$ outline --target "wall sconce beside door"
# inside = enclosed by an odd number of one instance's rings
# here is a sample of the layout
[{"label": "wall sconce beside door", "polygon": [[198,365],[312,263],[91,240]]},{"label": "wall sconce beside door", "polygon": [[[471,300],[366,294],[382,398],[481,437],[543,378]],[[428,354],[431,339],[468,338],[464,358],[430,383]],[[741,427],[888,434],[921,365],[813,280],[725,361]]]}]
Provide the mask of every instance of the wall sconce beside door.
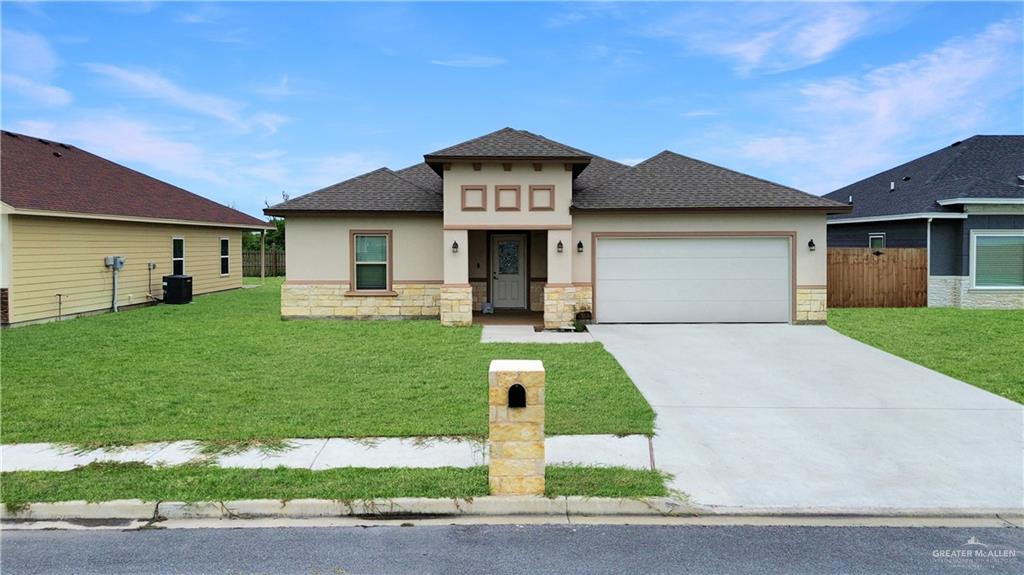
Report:
[{"label": "wall sconce beside door", "polygon": [[815,243],[813,239],[812,239],[807,243],[809,251],[815,251],[816,247]]},{"label": "wall sconce beside door", "polygon": [[563,253],[564,249],[563,241],[559,241],[556,247],[557,253]]},{"label": "wall sconce beside door", "polygon": [[457,242],[457,241],[454,241],[452,245],[452,253],[458,254],[459,246]]},{"label": "wall sconce beside door", "polygon": [[582,241],[578,241],[576,248],[577,253],[583,253],[584,250],[584,246]]}]

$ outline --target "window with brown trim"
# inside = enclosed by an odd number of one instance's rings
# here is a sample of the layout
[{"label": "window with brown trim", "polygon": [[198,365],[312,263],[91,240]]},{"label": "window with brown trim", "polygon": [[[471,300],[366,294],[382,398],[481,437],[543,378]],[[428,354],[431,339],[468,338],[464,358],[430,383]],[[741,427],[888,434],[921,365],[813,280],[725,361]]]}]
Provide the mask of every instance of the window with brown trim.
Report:
[{"label": "window with brown trim", "polygon": [[366,232],[353,232],[352,237],[353,287],[354,291],[386,291],[390,289],[391,245],[391,231]]},{"label": "window with brown trim", "polygon": [[486,211],[487,205],[487,185],[461,185],[461,207],[462,211]]},{"label": "window with brown trim", "polygon": [[555,209],[555,189],[553,185],[531,185],[529,188],[529,207],[530,211],[551,211]]},{"label": "window with brown trim", "polygon": [[495,211],[521,211],[521,187],[518,185],[495,185]]}]

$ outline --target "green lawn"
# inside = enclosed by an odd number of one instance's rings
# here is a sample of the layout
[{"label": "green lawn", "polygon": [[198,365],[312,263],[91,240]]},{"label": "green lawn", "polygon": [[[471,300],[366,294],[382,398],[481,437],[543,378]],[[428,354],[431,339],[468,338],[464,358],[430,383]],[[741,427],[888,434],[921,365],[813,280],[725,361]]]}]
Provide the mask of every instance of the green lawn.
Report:
[{"label": "green lawn", "polygon": [[1024,310],[975,310],[948,308],[918,308],[860,309],[829,309],[829,326],[846,335],[919,364],[1020,403],[1024,402]]},{"label": "green lawn", "polygon": [[598,343],[569,345],[479,344],[480,328],[442,328],[437,321],[280,321],[279,316],[279,279],[271,279],[266,286],[198,297],[192,305],[155,307],[3,331],[0,344],[3,393],[0,399],[4,443],[44,441],[91,445],[163,440],[245,441],[338,436],[389,436],[486,435],[487,427],[487,368],[494,358],[543,359],[547,372],[547,434],[652,433],[654,413],[615,360]]},{"label": "green lawn", "polygon": [[[233,469],[191,465],[155,468],[141,464],[106,463],[90,465],[66,472],[14,472],[0,474],[3,486],[2,501],[12,509],[28,503],[78,500],[99,501],[133,498],[149,501],[224,501],[242,499],[281,499],[314,498],[341,500],[361,500],[400,497],[469,498],[488,495],[487,467],[422,469],[406,468],[375,469],[347,468],[319,471],[300,469]],[[546,470],[546,495],[550,497],[565,495],[632,497],[667,495],[663,474],[658,471],[605,467],[549,466]]]}]

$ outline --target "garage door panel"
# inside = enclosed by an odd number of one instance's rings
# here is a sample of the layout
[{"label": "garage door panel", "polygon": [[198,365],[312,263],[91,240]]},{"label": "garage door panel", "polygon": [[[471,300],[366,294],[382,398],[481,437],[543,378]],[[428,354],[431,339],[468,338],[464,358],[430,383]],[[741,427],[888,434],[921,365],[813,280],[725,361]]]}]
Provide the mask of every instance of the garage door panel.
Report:
[{"label": "garage door panel", "polygon": [[753,278],[758,279],[788,279],[788,258],[769,258],[761,259],[744,257],[701,260],[678,258],[666,258],[653,262],[640,258],[632,260],[622,259],[602,268],[601,280],[645,280],[722,279],[736,280]]},{"label": "garage door panel", "polygon": [[607,238],[598,240],[596,247],[595,291],[597,320],[605,323],[626,322],[789,322],[791,313],[791,283],[789,238],[716,237],[710,238]]},{"label": "garage door panel", "polygon": [[[691,258],[751,257],[774,257],[789,258],[788,238],[782,237],[778,238],[759,238],[753,242],[750,238],[666,238],[602,239],[599,257],[603,259],[621,258],[625,259],[648,258],[678,257]],[[641,242],[644,246],[643,251],[636,250],[634,242]]]},{"label": "garage door panel", "polygon": [[687,280],[674,280],[669,283],[659,280],[629,281],[616,281],[602,282],[600,297],[615,301],[636,299],[637,293],[644,294],[643,300],[655,302],[694,301],[775,301],[788,302],[788,290],[780,289],[777,281],[744,279],[727,281],[691,279]]}]

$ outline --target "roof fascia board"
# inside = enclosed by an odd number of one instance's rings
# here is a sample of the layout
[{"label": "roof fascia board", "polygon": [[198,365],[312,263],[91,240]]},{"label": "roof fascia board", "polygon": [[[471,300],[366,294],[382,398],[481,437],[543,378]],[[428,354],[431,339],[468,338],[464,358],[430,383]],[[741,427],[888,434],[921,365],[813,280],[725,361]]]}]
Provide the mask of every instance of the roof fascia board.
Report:
[{"label": "roof fascia board", "polygon": [[268,208],[263,210],[265,215],[283,217],[305,215],[352,215],[371,216],[377,214],[382,214],[398,216],[402,215],[417,216],[424,216],[441,217],[444,211],[410,210],[347,210],[325,209],[280,209]]},{"label": "roof fascia board", "polygon": [[577,163],[588,163],[592,160],[591,156],[576,155],[574,156],[513,156],[501,155],[443,156],[425,155],[423,160],[428,164],[434,162],[471,162],[476,160],[499,161],[510,161],[558,162]]},{"label": "roof fascia board", "polygon": [[1024,205],[1024,197],[1019,198],[954,198],[939,200],[937,202],[940,206],[955,205],[967,205],[971,204],[986,205],[996,205],[1000,204],[1013,205]]},{"label": "roof fascia board", "polygon": [[591,208],[571,207],[570,213],[637,213],[650,212],[654,213],[717,212],[823,212],[830,213],[847,213],[853,210],[851,206],[804,206],[782,207],[761,207],[753,206],[739,207],[721,206],[719,207],[664,208]]},{"label": "roof fascia board", "polygon": [[840,224],[865,223],[888,221],[894,221],[916,219],[967,219],[968,214],[964,213],[936,212],[924,212],[920,213],[901,214],[881,216],[857,217],[828,220],[827,225]]},{"label": "roof fascia board", "polygon": [[13,209],[9,212],[11,215],[28,216],[53,217],[102,220],[141,223],[152,223],[209,227],[232,228],[255,230],[275,230],[275,226],[267,225],[261,226],[257,225],[186,220],[115,215],[107,214],[96,214],[42,210],[22,209]]}]

